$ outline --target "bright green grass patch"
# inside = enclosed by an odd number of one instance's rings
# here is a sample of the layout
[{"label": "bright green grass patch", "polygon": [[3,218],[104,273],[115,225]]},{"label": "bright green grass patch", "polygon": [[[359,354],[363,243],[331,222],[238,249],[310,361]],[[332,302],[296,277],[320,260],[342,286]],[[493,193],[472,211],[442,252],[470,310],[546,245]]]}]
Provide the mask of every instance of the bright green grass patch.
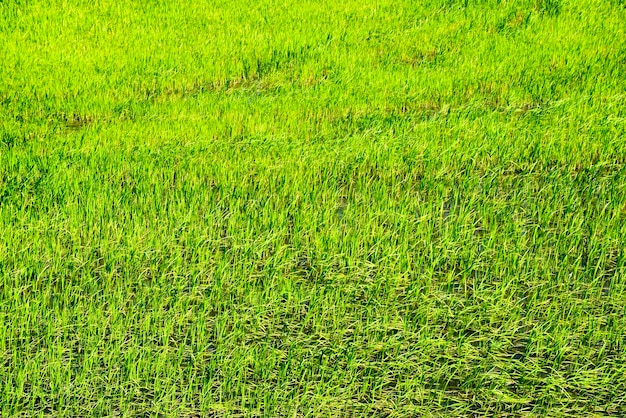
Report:
[{"label": "bright green grass patch", "polygon": [[72,1],[0,2],[0,416],[394,416],[577,416],[626,414],[626,10],[621,0],[475,0],[292,2]]}]

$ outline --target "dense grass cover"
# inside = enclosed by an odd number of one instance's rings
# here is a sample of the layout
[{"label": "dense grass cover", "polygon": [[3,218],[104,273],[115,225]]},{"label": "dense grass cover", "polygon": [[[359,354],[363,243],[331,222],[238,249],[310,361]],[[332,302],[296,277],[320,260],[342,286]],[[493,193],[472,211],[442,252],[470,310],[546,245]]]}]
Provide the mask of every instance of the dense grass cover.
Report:
[{"label": "dense grass cover", "polygon": [[0,416],[320,417],[325,416],[626,416],[626,3],[621,0],[228,1],[0,0]]}]

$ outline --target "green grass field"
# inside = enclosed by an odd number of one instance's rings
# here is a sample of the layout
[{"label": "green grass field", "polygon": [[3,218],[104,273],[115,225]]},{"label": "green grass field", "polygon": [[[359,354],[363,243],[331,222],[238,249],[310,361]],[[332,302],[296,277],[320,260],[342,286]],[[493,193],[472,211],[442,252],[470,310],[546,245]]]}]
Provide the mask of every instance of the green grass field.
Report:
[{"label": "green grass field", "polygon": [[305,417],[626,416],[626,2],[622,0],[470,0],[224,1],[0,0],[0,417]]}]

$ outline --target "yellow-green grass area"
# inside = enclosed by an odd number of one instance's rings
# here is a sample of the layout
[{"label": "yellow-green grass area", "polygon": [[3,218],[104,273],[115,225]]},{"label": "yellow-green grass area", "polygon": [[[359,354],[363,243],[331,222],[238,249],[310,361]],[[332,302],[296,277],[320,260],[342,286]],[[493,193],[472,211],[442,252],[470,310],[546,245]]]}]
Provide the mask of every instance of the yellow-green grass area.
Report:
[{"label": "yellow-green grass area", "polygon": [[626,416],[626,3],[622,0],[470,0],[222,1],[0,0],[0,417],[301,417]]}]

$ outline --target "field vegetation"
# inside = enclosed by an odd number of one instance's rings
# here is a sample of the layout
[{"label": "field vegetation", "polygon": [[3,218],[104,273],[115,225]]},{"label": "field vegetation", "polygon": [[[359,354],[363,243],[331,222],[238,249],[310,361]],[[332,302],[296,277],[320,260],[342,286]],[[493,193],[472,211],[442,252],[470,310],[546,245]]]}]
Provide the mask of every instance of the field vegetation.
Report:
[{"label": "field vegetation", "polygon": [[349,0],[163,1],[5,0],[0,1],[0,416],[5,417],[231,417],[626,416],[626,2],[622,0]]}]

